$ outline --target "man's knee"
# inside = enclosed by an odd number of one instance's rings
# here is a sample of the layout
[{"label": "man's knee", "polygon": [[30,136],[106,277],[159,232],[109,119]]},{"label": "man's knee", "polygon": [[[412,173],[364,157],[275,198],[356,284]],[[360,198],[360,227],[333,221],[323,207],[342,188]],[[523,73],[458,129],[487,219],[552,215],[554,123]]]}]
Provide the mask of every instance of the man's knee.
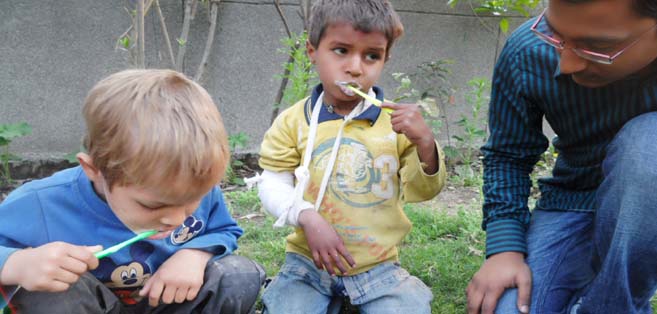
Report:
[{"label": "man's knee", "polygon": [[641,174],[646,175],[647,171],[653,174],[657,174],[657,166],[655,166],[654,159],[657,155],[657,112],[651,112],[636,117],[625,124],[617,134],[608,147],[607,155],[605,163],[622,163],[623,171],[632,171],[628,174]]}]

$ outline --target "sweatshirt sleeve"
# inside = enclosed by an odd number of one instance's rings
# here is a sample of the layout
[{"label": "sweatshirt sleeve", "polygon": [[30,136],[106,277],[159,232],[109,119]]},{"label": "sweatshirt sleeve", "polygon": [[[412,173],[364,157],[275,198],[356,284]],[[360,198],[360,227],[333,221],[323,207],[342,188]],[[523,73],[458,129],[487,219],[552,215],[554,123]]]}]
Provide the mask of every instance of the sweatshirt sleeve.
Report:
[{"label": "sweatshirt sleeve", "polygon": [[0,216],[2,220],[0,227],[0,271],[1,271],[10,255],[18,250],[28,247],[35,247],[48,242],[47,228],[44,222],[44,217],[41,210],[41,206],[37,193],[21,190],[17,190],[10,195],[10,197],[0,204]]},{"label": "sweatshirt sleeve", "polygon": [[444,185],[446,177],[446,172],[444,160],[444,155],[438,143],[436,141],[436,148],[438,151],[438,171],[430,175],[426,173],[418,155],[415,145],[408,145],[401,157],[401,164],[400,175],[401,173],[402,194],[403,200],[407,202],[419,202],[431,199],[437,195],[442,189]]},{"label": "sweatshirt sleeve", "polygon": [[202,249],[211,253],[217,258],[230,254],[238,248],[237,244],[237,240],[243,233],[243,231],[232,217],[227,207],[221,190],[216,186],[204,199],[195,214],[199,216],[205,217],[205,226],[201,233],[182,245],[182,248]]}]

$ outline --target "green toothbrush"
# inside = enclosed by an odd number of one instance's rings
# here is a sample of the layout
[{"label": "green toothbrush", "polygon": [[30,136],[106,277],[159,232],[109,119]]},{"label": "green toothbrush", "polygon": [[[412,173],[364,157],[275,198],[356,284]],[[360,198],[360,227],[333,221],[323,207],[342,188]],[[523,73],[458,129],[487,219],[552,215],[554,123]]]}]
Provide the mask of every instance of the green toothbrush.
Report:
[{"label": "green toothbrush", "polygon": [[140,240],[142,240],[153,235],[158,232],[155,230],[150,230],[141,233],[129,239],[99,252],[94,253],[94,256],[99,259],[106,257],[118,251],[123,248],[132,244]]},{"label": "green toothbrush", "polygon": [[[345,84],[346,87],[355,93],[369,101],[371,103],[377,106],[381,107],[382,101],[379,100],[365,93],[364,93],[359,89],[351,85],[347,84]],[[391,114],[394,110],[390,108],[383,108],[381,109],[388,113]]]}]

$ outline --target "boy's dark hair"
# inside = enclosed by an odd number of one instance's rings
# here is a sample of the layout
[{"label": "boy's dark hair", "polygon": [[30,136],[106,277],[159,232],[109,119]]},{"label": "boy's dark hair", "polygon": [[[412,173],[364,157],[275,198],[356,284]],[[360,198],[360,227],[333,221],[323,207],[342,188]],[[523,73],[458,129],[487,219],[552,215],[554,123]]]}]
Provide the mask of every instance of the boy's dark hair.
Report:
[{"label": "boy's dark hair", "polygon": [[[636,13],[644,17],[649,17],[657,20],[657,0],[632,0],[632,6]],[[594,0],[563,0],[571,3],[581,3],[585,2],[596,1]]]},{"label": "boy's dark hair", "polygon": [[399,17],[390,3],[386,0],[317,0],[312,5],[309,22],[309,34],[308,39],[311,45],[317,49],[326,29],[330,25],[340,23],[346,23],[352,25],[355,29],[366,33],[373,32],[380,32],[384,34],[388,41],[386,49],[386,59],[388,58],[390,50],[395,40],[403,34],[403,26]]}]

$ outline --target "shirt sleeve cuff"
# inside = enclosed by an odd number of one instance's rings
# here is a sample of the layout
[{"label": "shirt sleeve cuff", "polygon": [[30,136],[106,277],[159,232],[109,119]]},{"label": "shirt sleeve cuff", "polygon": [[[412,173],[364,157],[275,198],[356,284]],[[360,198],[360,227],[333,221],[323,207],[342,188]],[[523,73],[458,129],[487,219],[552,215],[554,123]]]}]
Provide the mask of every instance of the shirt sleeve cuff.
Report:
[{"label": "shirt sleeve cuff", "polygon": [[489,222],[486,227],[487,234],[486,243],[486,257],[499,253],[512,251],[527,254],[526,229],[523,223],[516,220],[509,219],[508,219]]}]

